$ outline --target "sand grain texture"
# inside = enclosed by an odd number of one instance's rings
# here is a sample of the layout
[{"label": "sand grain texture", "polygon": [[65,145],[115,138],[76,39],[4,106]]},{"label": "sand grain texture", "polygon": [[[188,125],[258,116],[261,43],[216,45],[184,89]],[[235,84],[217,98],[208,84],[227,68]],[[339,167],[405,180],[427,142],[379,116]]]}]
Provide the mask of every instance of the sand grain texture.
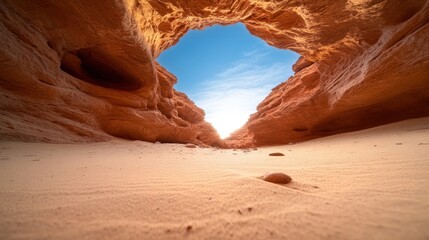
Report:
[{"label": "sand grain texture", "polygon": [[[429,239],[429,209],[429,148],[421,143],[429,143],[429,118],[411,120],[354,133],[349,133],[293,145],[260,148],[256,151],[244,152],[228,150],[205,148],[189,149],[177,144],[155,144],[138,141],[116,141],[101,143],[68,145],[56,144],[0,142],[0,239],[224,239]],[[257,177],[267,172],[285,172],[295,179],[289,185],[279,185],[266,182]],[[287,158],[272,158],[267,154],[275,151],[288,152]]]}]

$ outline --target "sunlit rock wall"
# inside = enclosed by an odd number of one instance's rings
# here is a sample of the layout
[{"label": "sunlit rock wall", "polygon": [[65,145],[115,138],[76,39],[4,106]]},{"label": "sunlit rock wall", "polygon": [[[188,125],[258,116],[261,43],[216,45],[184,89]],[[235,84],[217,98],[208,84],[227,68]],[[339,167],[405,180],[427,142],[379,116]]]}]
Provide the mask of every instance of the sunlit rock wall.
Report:
[{"label": "sunlit rock wall", "polygon": [[259,106],[257,111],[245,126],[234,134],[227,142],[232,148],[286,143],[365,128],[403,119],[429,115],[429,51],[428,2],[424,0],[335,0],[328,1],[208,0],[179,0],[55,1],[5,0],[0,3],[0,37],[2,45],[0,52],[0,131],[2,140],[65,142],[102,141],[118,137],[150,141],[173,142],[189,142],[206,145],[223,145],[214,129],[204,121],[204,112],[193,104],[185,95],[174,90],[175,77],[156,63],[155,58],[164,50],[172,46],[190,29],[199,29],[215,24],[228,24],[243,22],[252,34],[279,48],[294,50],[303,56],[294,66],[295,75],[275,88]]}]

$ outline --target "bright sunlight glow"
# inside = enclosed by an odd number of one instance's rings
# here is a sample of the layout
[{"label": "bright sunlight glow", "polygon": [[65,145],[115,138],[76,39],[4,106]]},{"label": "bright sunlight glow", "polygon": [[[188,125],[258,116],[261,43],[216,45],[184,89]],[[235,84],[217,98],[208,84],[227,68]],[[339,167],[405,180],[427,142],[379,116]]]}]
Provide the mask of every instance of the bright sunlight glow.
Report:
[{"label": "bright sunlight glow", "polygon": [[291,51],[281,50],[270,46],[260,39],[250,34],[242,23],[226,26],[215,26],[200,30],[193,30],[187,33],[176,45],[162,53],[158,60],[161,64],[178,77],[178,83],[174,88],[185,93],[201,108],[206,112],[206,121],[210,122],[218,132],[221,138],[225,138],[245,124],[250,114],[256,112],[256,107],[270,92],[272,88],[284,81],[293,74],[291,67],[300,55]]}]

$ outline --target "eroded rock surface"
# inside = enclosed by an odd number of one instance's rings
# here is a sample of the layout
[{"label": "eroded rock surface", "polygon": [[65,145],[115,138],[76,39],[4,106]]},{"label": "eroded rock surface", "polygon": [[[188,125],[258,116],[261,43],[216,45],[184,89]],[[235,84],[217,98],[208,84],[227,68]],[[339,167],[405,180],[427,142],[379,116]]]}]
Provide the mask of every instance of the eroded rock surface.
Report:
[{"label": "eroded rock surface", "polygon": [[218,135],[211,125],[205,122],[203,110],[195,106],[186,95],[172,89],[177,79],[155,62],[149,46],[136,28],[135,21],[127,11],[125,3],[112,1],[27,1],[1,1],[0,6],[0,37],[2,45],[0,53],[0,139],[6,140],[60,142],[104,141],[117,137],[150,141],[192,143],[203,145],[221,145]]},{"label": "eroded rock surface", "polygon": [[303,56],[294,66],[295,75],[275,88],[259,106],[246,125],[232,136],[227,142],[231,147],[245,147],[294,142],[337,133],[365,128],[403,119],[429,115],[429,9],[427,0],[333,0],[329,1],[197,0],[175,0],[57,1],[5,0],[0,3],[0,125],[0,139],[8,140],[63,142],[103,141],[118,137],[150,141],[192,143],[203,145],[223,145],[214,129],[204,121],[204,112],[196,106],[183,94],[172,89],[177,79],[156,63],[156,58],[162,51],[175,44],[189,29],[202,28],[215,24],[228,24],[243,22],[252,34],[279,48],[294,50]]}]

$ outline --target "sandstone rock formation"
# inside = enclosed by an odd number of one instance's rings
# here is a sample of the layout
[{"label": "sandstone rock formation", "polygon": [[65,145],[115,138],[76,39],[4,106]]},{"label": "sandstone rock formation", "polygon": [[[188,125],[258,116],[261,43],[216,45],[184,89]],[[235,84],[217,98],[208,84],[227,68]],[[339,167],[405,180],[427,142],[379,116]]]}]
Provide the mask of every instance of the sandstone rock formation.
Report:
[{"label": "sandstone rock formation", "polygon": [[46,141],[55,142],[102,141],[117,137],[150,141],[193,143],[207,145],[223,145],[214,129],[204,121],[204,112],[193,104],[185,95],[174,90],[175,77],[156,63],[156,57],[164,50],[172,46],[190,29],[202,28],[215,24],[228,24],[243,22],[252,34],[279,48],[294,50],[303,56],[294,66],[295,75],[275,88],[258,107],[258,112],[251,116],[247,124],[226,142],[233,148],[286,143],[369,127],[407,118],[429,115],[429,33],[429,8],[427,0],[333,0],[311,1],[241,0],[127,0],[57,1],[5,0],[0,3],[0,71],[0,131],[2,140]]},{"label": "sandstone rock formation", "polygon": [[[338,4],[328,5],[313,12],[310,16],[323,21],[313,22],[312,29],[321,34],[315,34],[317,41],[309,37],[303,41],[307,49],[303,50],[299,47],[304,45],[298,40],[290,47],[302,54],[303,58],[299,59],[294,66],[295,75],[275,88],[263,102],[259,104],[257,113],[253,114],[246,125],[232,136],[230,143],[236,147],[254,145],[280,144],[298,141],[344,132],[361,129],[413,117],[425,116],[429,115],[429,47],[426,43],[429,39],[429,10],[427,1],[337,1]],[[307,35],[301,34],[301,38]]]},{"label": "sandstone rock formation", "polygon": [[127,11],[124,3],[112,1],[27,1],[1,1],[0,6],[0,41],[2,45],[0,52],[0,131],[2,140],[62,142],[103,141],[118,137],[151,141],[191,143],[203,145],[221,145],[218,135],[211,125],[204,121],[204,112],[193,104],[186,95],[172,89],[177,79],[155,62],[152,54],[135,25],[135,21]]}]

